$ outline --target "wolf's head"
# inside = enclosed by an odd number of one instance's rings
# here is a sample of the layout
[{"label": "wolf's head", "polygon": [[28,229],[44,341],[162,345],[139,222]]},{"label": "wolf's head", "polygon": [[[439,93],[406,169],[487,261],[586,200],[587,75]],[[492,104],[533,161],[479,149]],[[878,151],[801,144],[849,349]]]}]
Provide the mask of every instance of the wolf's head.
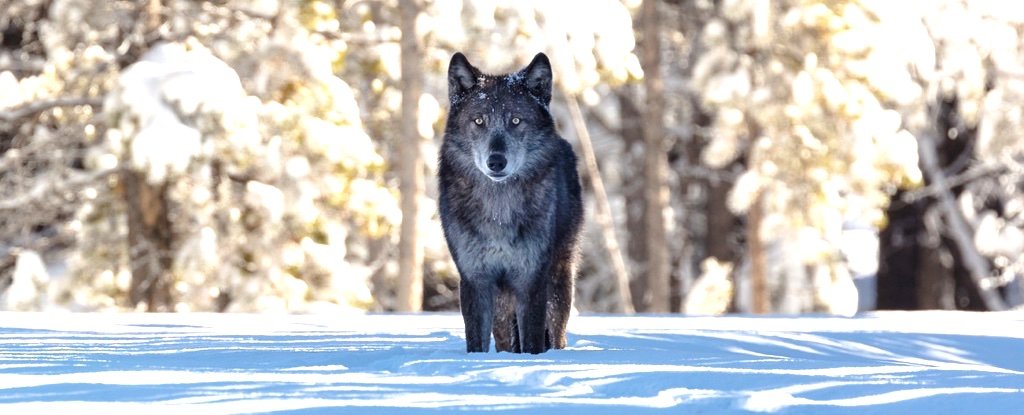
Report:
[{"label": "wolf's head", "polygon": [[451,157],[471,157],[476,168],[493,181],[501,182],[529,171],[545,161],[543,157],[532,156],[527,153],[546,147],[555,136],[553,120],[548,110],[552,92],[552,74],[550,62],[543,53],[537,54],[530,64],[519,71],[503,75],[486,75],[470,64],[463,54],[457,53],[451,58],[448,73],[450,108],[446,127],[446,139],[457,151]]}]

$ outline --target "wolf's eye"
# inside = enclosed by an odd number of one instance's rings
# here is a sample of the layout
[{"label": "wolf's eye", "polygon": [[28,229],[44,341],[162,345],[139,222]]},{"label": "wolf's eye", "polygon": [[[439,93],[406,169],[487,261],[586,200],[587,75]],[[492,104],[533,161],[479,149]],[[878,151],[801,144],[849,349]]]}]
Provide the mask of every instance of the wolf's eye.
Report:
[{"label": "wolf's eye", "polygon": [[474,119],[474,123],[477,125],[483,125],[484,121],[482,117],[478,117]]},{"label": "wolf's eye", "polygon": [[514,117],[511,119],[511,123],[514,125],[516,125],[520,124],[521,121],[520,118],[516,117]]}]

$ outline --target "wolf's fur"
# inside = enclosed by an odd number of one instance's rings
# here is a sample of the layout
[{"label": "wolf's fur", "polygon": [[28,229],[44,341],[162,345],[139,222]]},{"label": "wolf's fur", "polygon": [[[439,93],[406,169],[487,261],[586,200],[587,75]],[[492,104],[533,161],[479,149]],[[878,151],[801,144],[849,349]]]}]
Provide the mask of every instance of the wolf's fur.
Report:
[{"label": "wolf's fur", "polygon": [[446,239],[460,274],[460,295],[468,352],[489,351],[492,328],[497,351],[539,353],[551,348],[564,348],[566,344],[565,330],[571,307],[579,236],[583,215],[581,192],[574,153],[570,145],[556,133],[553,119],[548,109],[551,97],[551,67],[546,55],[538,54],[527,68],[510,74],[494,76],[484,74],[470,64],[460,52],[453,56],[448,70],[450,107],[439,161],[440,215]]}]

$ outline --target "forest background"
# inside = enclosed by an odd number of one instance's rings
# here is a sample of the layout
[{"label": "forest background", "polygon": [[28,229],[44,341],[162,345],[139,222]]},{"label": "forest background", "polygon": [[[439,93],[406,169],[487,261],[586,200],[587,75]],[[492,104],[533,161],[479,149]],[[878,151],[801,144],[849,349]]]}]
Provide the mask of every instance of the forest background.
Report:
[{"label": "forest background", "polygon": [[552,57],[557,91],[551,108],[561,133],[578,151],[587,215],[575,306],[584,312],[779,313],[821,312],[848,315],[872,309],[1002,310],[1024,306],[1024,143],[1016,135],[1024,121],[1024,4],[992,0],[683,0],[508,1],[494,0],[0,0],[0,310],[312,312],[458,310],[458,276],[443,240],[436,210],[436,159],[447,107],[446,62],[458,50],[492,74],[517,69],[540,51]]}]

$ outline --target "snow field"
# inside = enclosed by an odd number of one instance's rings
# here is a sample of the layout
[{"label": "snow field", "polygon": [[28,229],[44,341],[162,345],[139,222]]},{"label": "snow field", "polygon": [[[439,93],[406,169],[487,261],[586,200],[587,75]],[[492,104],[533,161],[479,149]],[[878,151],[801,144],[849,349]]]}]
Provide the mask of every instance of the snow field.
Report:
[{"label": "snow field", "polygon": [[503,353],[465,354],[461,317],[454,314],[333,315],[0,313],[0,414],[158,414],[323,413],[328,414],[513,413],[546,414],[739,413],[823,414],[1012,414],[1024,407],[1024,313],[886,312],[852,318],[794,317],[574,316],[570,321],[570,348],[534,356]]}]

